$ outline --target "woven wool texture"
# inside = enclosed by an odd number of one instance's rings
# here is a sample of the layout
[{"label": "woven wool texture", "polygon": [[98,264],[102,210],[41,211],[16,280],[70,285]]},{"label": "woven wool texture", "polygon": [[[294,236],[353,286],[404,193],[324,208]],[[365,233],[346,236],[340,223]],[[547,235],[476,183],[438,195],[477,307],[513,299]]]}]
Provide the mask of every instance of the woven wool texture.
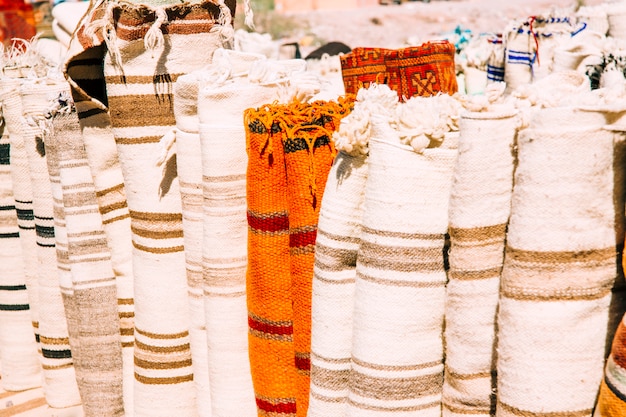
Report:
[{"label": "woven wool texture", "polygon": [[[123,374],[124,408],[127,416],[132,416],[134,411],[133,399],[134,371],[134,276],[132,266],[132,241],[130,225],[130,218],[122,172],[106,106],[107,101],[106,97],[102,64],[105,49],[101,46],[94,46],[91,39],[84,34],[88,21],[79,26],[77,34],[70,46],[70,57],[67,61],[64,70],[70,85],[81,127],[83,142],[93,177],[100,212],[107,240],[117,284],[118,309],[122,350]],[[104,10],[95,10],[94,18],[100,17]]]},{"label": "woven wool texture", "polygon": [[44,138],[44,131],[39,124],[53,99],[57,97],[68,88],[67,84],[60,82],[23,84],[20,90],[22,101],[22,129],[24,145],[28,161],[33,197],[33,205],[35,224],[38,262],[37,269],[39,287],[40,317],[39,327],[44,369],[46,399],[50,406],[60,408],[80,404],[81,400],[76,381],[63,302],[59,284],[55,245],[53,207],[50,181],[45,157]]},{"label": "woven wool texture", "polygon": [[446,274],[443,254],[448,223],[448,201],[457,149],[425,149],[420,153],[414,152],[413,148],[400,143],[399,134],[384,117],[373,116],[369,158],[369,171],[365,189],[363,227],[357,260],[355,298],[353,320],[352,370],[349,380],[349,399],[348,416],[387,416],[392,415],[441,416],[444,348],[443,343],[443,326]]},{"label": "woven wool texture", "polygon": [[3,123],[0,139],[0,357],[7,358],[2,365],[2,388],[11,391],[18,391],[41,386],[41,367],[32,325],[28,294],[27,290],[22,249],[19,238],[19,232],[17,215],[13,192],[10,162],[10,140],[8,131]]},{"label": "woven wool texture", "polygon": [[510,212],[510,204],[513,185],[514,157],[513,150],[518,125],[517,112],[511,108],[484,112],[470,112],[463,114],[460,122],[459,155],[455,166],[449,206],[449,228],[450,242],[448,282],[446,292],[446,368],[443,392],[443,416],[457,416],[469,414],[487,416],[495,414],[495,369],[496,317],[501,273],[503,264],[506,229]]},{"label": "woven wool texture", "polygon": [[250,361],[256,399],[259,415],[279,412],[289,416],[296,416],[296,373],[293,340],[293,310],[292,305],[289,248],[289,228],[286,174],[282,141],[285,134],[278,125],[273,123],[273,113],[267,108],[247,109],[244,114],[248,159],[246,175],[246,187],[248,234],[248,266],[246,276]]},{"label": "woven wool texture", "polygon": [[5,78],[0,81],[0,86],[2,94],[2,100],[3,119],[9,134],[10,147],[10,165],[14,199],[18,221],[19,237],[22,250],[22,255],[29,308],[31,315],[33,329],[41,360],[41,347],[39,343],[39,288],[36,271],[37,265],[37,249],[32,198],[32,189],[26,152],[24,145],[21,122],[21,99],[19,93],[20,80]]},{"label": "woven wool texture", "polygon": [[115,276],[98,206],[93,179],[82,141],[76,113],[58,114],[54,119],[54,131],[59,149],[59,175],[62,189],[68,244],[68,254],[73,286],[73,297],[78,313],[78,326],[77,333],[80,357],[77,368],[77,377],[85,414],[107,416],[124,415],[122,384],[122,356]]},{"label": "woven wool texture", "polygon": [[352,335],[352,322],[357,253],[359,248],[365,184],[368,171],[367,157],[339,152],[329,173],[324,195],[321,202],[315,251],[314,275],[312,284],[311,377],[309,417],[344,416],[347,410],[348,378],[351,367]]},{"label": "woven wool texture", "polygon": [[366,87],[373,83],[381,83],[388,84],[393,90],[397,92],[400,99],[406,99],[415,96],[430,96],[440,92],[451,94],[456,93],[458,88],[454,61],[455,51],[455,46],[447,41],[428,42],[418,46],[394,50],[378,48],[355,48],[348,54],[341,56],[341,64],[345,90],[346,94],[356,94],[361,87]]},{"label": "woven wool texture", "polygon": [[599,397],[594,416],[599,417],[615,417],[624,415],[626,411],[626,371],[626,362],[625,358],[626,340],[626,315],[621,321],[612,343],[611,352],[606,364],[604,376],[601,385]]},{"label": "woven wool texture", "polygon": [[246,298],[246,273],[248,262],[248,225],[246,213],[246,172],[248,164],[243,114],[246,108],[274,101],[278,93],[276,87],[267,87],[249,83],[245,77],[231,80],[221,85],[209,83],[200,90],[198,105],[202,167],[202,179],[204,230],[202,261],[204,284],[204,302],[206,314],[211,390],[214,400],[214,416],[226,416],[233,415],[256,416],[256,405],[252,379],[248,341],[248,318]]},{"label": "woven wool texture", "polygon": [[601,112],[580,112],[569,107],[543,108],[531,119],[529,128],[521,130],[518,139],[518,165],[516,169],[500,294],[498,321],[498,402],[496,415],[500,417],[552,413],[587,416],[591,414],[602,377],[609,307],[616,268],[616,213],[613,200],[614,188],[623,186],[615,182],[614,166],[621,166],[623,161],[614,161],[614,139],[612,133],[602,129],[606,119]]},{"label": "woven wool texture", "polygon": [[[310,310],[315,238],[320,204],[327,176],[332,164],[334,148],[329,136],[339,124],[340,119],[349,111],[350,102],[341,100],[337,102],[294,103],[290,105],[278,105],[246,110],[248,161],[247,180],[248,224],[248,270],[247,281],[250,336],[250,358],[259,414],[279,411],[288,414],[305,416],[308,408],[310,359]],[[272,363],[263,358],[269,355],[277,359]]]},{"label": "woven wool texture", "polygon": [[200,417],[212,416],[211,398],[207,349],[206,321],[204,307],[202,277],[202,173],[200,141],[198,130],[198,77],[195,73],[179,77],[174,87],[174,113],[176,121],[176,158],[182,205],[182,214],[187,280],[189,291],[190,325],[190,341],[195,384],[198,396],[203,401],[198,401],[198,412]]},{"label": "woven wool texture", "polygon": [[[180,75],[199,69],[211,61],[211,51],[222,45],[222,33],[215,23],[223,11],[217,3],[208,1],[197,4],[154,8],[130,5],[116,6],[116,45],[105,57],[104,72],[112,125],[124,178],[133,235],[133,262],[135,282],[135,416],[152,416],[191,415],[197,413],[189,335],[188,294],[185,265],[181,202],[175,158],[168,159],[163,168],[156,166],[154,160],[158,152],[160,138],[176,124],[172,104],[172,85]],[[205,54],[195,52],[200,46]],[[167,21],[167,31],[161,26]]]}]

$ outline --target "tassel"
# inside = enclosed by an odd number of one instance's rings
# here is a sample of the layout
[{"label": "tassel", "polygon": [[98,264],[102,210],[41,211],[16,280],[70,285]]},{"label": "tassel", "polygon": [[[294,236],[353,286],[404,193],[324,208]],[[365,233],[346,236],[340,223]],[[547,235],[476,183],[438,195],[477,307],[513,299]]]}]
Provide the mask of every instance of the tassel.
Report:
[{"label": "tassel", "polygon": [[255,30],[254,20],[254,16],[250,0],[244,0],[245,25],[251,29]]},{"label": "tassel", "polygon": [[156,162],[156,166],[161,166],[166,163],[169,158],[172,151],[173,146],[176,141],[176,128],[172,128],[162,137],[159,143],[159,153]]},{"label": "tassel", "polygon": [[[156,49],[161,48],[164,44],[164,38],[163,34],[161,30],[161,26],[166,23],[168,19],[165,10],[161,7],[156,7],[154,11],[156,18],[155,22],[152,25],[147,32],[144,38],[144,46],[146,50],[154,52]],[[154,55],[151,56],[154,58]]]}]

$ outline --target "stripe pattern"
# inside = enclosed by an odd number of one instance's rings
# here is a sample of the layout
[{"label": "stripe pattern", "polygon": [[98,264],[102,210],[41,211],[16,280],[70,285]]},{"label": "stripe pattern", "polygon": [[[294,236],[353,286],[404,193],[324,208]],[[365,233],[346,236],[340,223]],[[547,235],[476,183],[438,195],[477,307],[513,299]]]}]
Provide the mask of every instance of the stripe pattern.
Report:
[{"label": "stripe pattern", "polygon": [[296,382],[295,353],[293,342],[293,316],[289,246],[289,226],[286,173],[282,143],[285,134],[271,118],[272,113],[263,109],[247,109],[244,114],[248,159],[246,175],[246,191],[248,234],[248,265],[246,277],[250,362],[257,407],[259,415],[271,415],[275,413],[287,417],[296,415]]},{"label": "stripe pattern", "polygon": [[[587,124],[584,129],[575,122],[570,124],[555,123],[571,113],[570,108],[555,108],[539,114],[531,120],[529,128],[521,131],[518,140],[518,165],[516,169],[499,305],[498,328],[498,415],[556,414],[589,415],[594,403],[601,380],[610,301],[617,260],[613,190],[622,188],[624,184],[615,181],[613,167],[623,163],[621,153],[614,153],[613,134],[600,128],[603,113],[597,113],[598,125]],[[559,195],[557,201],[543,197]],[[582,341],[576,334],[588,335]],[[576,167],[571,167],[571,160],[577,160]]]},{"label": "stripe pattern", "polygon": [[54,232],[54,211],[50,180],[43,145],[44,133],[37,124],[33,124],[31,120],[42,120],[52,101],[67,91],[68,87],[66,83],[58,81],[45,84],[23,84],[20,91],[23,115],[22,126],[23,138],[28,160],[33,194],[33,206],[37,239],[37,248],[40,313],[39,331],[43,357],[42,361],[46,383],[46,399],[52,407],[67,407],[81,404],[69,342],[69,336],[62,297],[59,285]]},{"label": "stripe pattern", "polygon": [[357,254],[360,241],[364,194],[368,171],[367,157],[361,156],[352,156],[341,151],[337,156],[331,169],[321,203],[315,249],[314,272],[312,285],[311,364],[311,382],[309,406],[309,417],[344,416],[347,411],[348,384],[351,367],[352,337],[352,321],[356,275]]},{"label": "stripe pattern", "polygon": [[187,281],[188,285],[191,321],[190,332],[190,339],[194,370],[194,381],[198,397],[203,401],[198,401],[199,417],[211,417],[212,411],[207,342],[207,332],[203,293],[202,262],[203,229],[202,206],[202,162],[199,132],[198,103],[199,76],[194,72],[178,78],[174,87],[174,113],[176,121],[176,148],[177,168],[182,204],[182,221],[184,240]]},{"label": "stripe pattern", "polygon": [[[195,414],[197,409],[189,344],[188,291],[185,263],[181,199],[175,157],[169,158],[161,168],[155,165],[160,138],[175,126],[175,115],[172,107],[173,85],[178,76],[200,68],[211,62],[211,52],[221,45],[220,31],[210,30],[219,18],[220,10],[215,1],[205,1],[195,5],[185,4],[154,9],[149,6],[116,5],[115,22],[118,54],[107,53],[104,62],[104,74],[111,122],[123,175],[131,222],[135,292],[143,297],[135,299],[135,324],[136,328],[134,404],[135,416],[165,416]],[[139,330],[159,338],[185,334],[184,338],[175,337],[177,349],[155,352],[151,349],[163,347],[155,340],[146,340],[139,334]],[[150,28],[163,36],[164,42],[151,51],[137,46]],[[158,18],[163,12],[167,17],[167,25],[160,25]],[[206,53],[195,53],[200,44]],[[159,286],[153,285],[157,278]],[[165,61],[158,59],[162,54]]]},{"label": "stripe pattern", "polygon": [[[246,108],[271,102],[277,93],[275,88],[242,83],[222,85],[207,85],[200,92],[198,103],[202,173],[203,246],[202,259],[204,290],[204,301],[209,347],[209,362],[211,390],[216,400],[214,404],[214,415],[255,415],[258,402],[255,400],[248,342],[248,331],[250,323],[250,334],[261,334],[272,325],[248,313],[246,299],[246,272],[248,265],[248,223],[246,199],[246,172],[248,165],[248,157],[246,153],[246,135],[242,115]],[[246,56],[232,54],[230,58],[233,66],[241,67]]]},{"label": "stripe pattern", "polygon": [[14,197],[10,163],[10,140],[8,130],[3,122],[0,137],[0,357],[9,359],[2,362],[2,388],[7,390],[18,391],[41,386],[41,369],[37,346],[33,331],[25,274],[23,256]]},{"label": "stripe pattern", "polygon": [[385,120],[373,121],[369,149],[369,171],[366,183],[361,241],[357,257],[355,297],[353,320],[352,370],[349,380],[348,416],[378,416],[408,413],[417,416],[439,415],[441,411],[444,349],[443,344],[443,327],[446,275],[444,260],[445,234],[448,227],[448,201],[452,180],[452,170],[456,156],[456,149],[427,149],[420,155],[409,147],[400,145],[397,131],[393,130]]},{"label": "stripe pattern", "polygon": [[511,150],[514,145],[517,129],[517,113],[512,111],[465,113],[460,120],[459,155],[455,166],[449,206],[450,225],[449,280],[446,291],[446,369],[443,393],[443,416],[458,416],[467,414],[489,416],[495,413],[495,380],[496,318],[501,274],[504,258],[506,231],[510,210],[513,183],[514,157]]},{"label": "stripe pattern", "polygon": [[132,262],[132,242],[130,226],[130,218],[121,168],[118,157],[115,141],[110,126],[110,118],[102,104],[92,100],[87,94],[92,94],[96,99],[106,101],[104,94],[104,87],[99,88],[96,77],[102,76],[103,51],[97,47],[78,54],[70,59],[67,63],[66,73],[69,79],[82,132],[82,139],[94,183],[96,196],[106,238],[111,254],[111,261],[116,279],[119,328],[122,349],[124,410],[129,414],[133,409],[134,364],[133,360],[134,340],[134,296]]},{"label": "stripe pattern", "polygon": [[2,78],[0,82],[0,87],[3,117],[9,135],[10,151],[10,165],[14,203],[17,219],[24,271],[25,284],[27,289],[29,310],[31,314],[32,325],[41,359],[41,350],[39,344],[39,286],[37,278],[37,248],[34,219],[32,187],[30,179],[28,160],[23,138],[21,122],[21,98],[19,94],[20,79]]},{"label": "stripe pattern", "polygon": [[122,388],[122,358],[115,277],[100,214],[91,172],[82,142],[76,113],[57,115],[54,120],[54,130],[59,148],[59,173],[63,197],[68,246],[68,257],[72,279],[73,299],[78,315],[78,327],[76,331],[80,353],[80,360],[76,362],[78,379],[85,412],[89,414],[98,412],[113,416],[124,415]]}]

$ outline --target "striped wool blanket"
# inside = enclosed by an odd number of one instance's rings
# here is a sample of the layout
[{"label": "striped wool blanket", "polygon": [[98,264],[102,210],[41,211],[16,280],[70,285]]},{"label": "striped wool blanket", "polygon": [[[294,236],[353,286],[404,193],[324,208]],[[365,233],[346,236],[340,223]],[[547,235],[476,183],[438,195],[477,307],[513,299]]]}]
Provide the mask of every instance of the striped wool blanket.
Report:
[{"label": "striped wool blanket", "polygon": [[443,391],[443,416],[457,416],[469,414],[487,416],[495,414],[496,358],[496,318],[501,274],[504,257],[506,229],[510,212],[514,165],[515,161],[513,152],[519,120],[517,110],[509,106],[482,112],[464,112],[459,123],[459,155],[455,166],[449,206],[449,229],[450,241],[448,281],[446,292],[446,324],[445,329],[446,351],[446,367]]},{"label": "striped wool blanket", "polygon": [[614,159],[621,154],[614,153],[614,134],[604,129],[605,115],[600,111],[583,111],[567,106],[541,108],[530,118],[529,127],[521,130],[518,139],[518,164],[516,168],[500,293],[498,320],[497,390],[498,394],[497,415],[503,417],[536,414],[591,415],[602,376],[612,287],[616,278],[617,255],[616,247],[623,242],[623,236],[617,236],[614,190],[622,187],[613,169],[624,161]]},{"label": "striped wool blanket", "polygon": [[[84,135],[106,137],[106,154],[119,159],[121,173],[100,162],[97,172],[103,176],[107,167],[115,178],[104,188],[105,179],[96,184],[101,210],[105,207],[110,220],[130,215],[133,260],[134,298],[124,298],[125,306],[134,303],[135,344],[133,409],[135,415],[166,416],[195,413],[197,409],[189,338],[188,301],[182,230],[182,214],[178,181],[175,175],[175,159],[169,159],[164,170],[154,164],[160,138],[175,124],[172,102],[172,86],[177,77],[210,63],[211,54],[196,54],[194,45],[215,49],[228,39],[231,17],[234,12],[234,2],[229,2],[230,9],[220,2],[207,1],[202,3],[170,6],[142,6],[111,2],[94,4],[78,28],[65,69],[70,81]],[[97,158],[90,157],[90,165],[98,164]],[[159,286],[154,285],[155,274],[159,276]],[[132,311],[119,311],[132,318]]]},{"label": "striped wool blanket", "polygon": [[13,184],[11,172],[11,145],[8,130],[4,122],[0,138],[0,357],[8,358],[2,363],[2,388],[11,391],[20,391],[41,386],[41,368],[37,345],[34,335],[25,274],[24,263],[16,206],[13,193]]}]

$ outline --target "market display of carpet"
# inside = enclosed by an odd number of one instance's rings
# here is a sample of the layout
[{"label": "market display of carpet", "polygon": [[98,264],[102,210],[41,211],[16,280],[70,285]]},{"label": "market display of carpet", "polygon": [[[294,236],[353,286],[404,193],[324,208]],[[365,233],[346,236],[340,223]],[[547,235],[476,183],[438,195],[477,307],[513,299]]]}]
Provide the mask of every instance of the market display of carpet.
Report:
[{"label": "market display of carpet", "polygon": [[238,51],[234,28],[235,1],[213,0],[175,4],[103,0],[90,3],[76,30],[64,38],[70,50],[61,70],[38,52],[37,39],[19,41],[3,52],[0,64],[0,416],[43,417],[278,417],[458,417],[465,415],[508,417],[617,417],[626,413],[626,308],[622,262],[626,205],[626,52],[623,44],[626,1],[583,7],[576,12],[552,11],[513,21],[499,34],[456,30],[464,39],[434,40],[399,49],[359,46],[336,58],[333,73],[344,89],[322,78],[329,72],[299,59],[279,60],[260,51]]}]

